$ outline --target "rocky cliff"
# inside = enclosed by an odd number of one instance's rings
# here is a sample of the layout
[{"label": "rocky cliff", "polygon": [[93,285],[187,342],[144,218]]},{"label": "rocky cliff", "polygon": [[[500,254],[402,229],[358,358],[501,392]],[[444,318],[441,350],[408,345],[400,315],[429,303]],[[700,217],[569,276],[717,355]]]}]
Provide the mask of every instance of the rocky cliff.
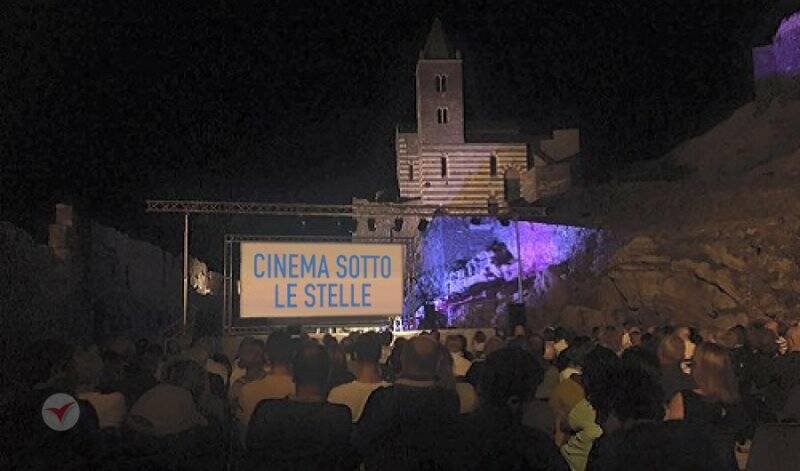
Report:
[{"label": "rocky cliff", "polygon": [[[659,161],[646,165],[656,177],[651,180],[641,168],[631,172],[634,178],[598,187],[574,191],[554,204],[553,220],[601,228],[613,232],[621,243],[597,283],[597,297],[590,307],[607,316],[612,312],[617,317],[639,317],[651,320],[726,327],[762,316],[796,319],[800,314],[800,101],[775,101],[767,109],[759,109],[753,102],[741,107],[728,119],[702,135],[685,142]],[[562,317],[570,323],[585,323],[583,317],[574,315],[575,308],[569,308]],[[665,173],[672,175],[671,179],[658,179]]]}]

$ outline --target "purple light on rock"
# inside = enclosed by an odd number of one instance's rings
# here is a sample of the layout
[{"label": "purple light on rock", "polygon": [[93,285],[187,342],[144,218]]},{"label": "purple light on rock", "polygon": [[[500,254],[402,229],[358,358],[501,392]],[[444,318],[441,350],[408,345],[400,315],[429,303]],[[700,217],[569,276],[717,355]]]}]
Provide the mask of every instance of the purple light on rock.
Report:
[{"label": "purple light on rock", "polygon": [[773,38],[772,44],[754,48],[753,56],[754,78],[759,79],[782,77],[794,77],[800,75],[800,11],[783,20]]},{"label": "purple light on rock", "polygon": [[780,75],[787,76],[793,76],[800,73],[800,11],[783,20],[775,36],[773,43],[773,51],[775,58],[777,71]]},{"label": "purple light on rock", "polygon": [[[518,271],[518,257],[514,222],[504,225],[496,220],[485,220],[479,225],[471,224],[468,218],[448,217],[437,217],[432,221],[421,242],[421,263],[419,267],[417,285],[412,296],[417,298],[408,307],[414,311],[423,302],[433,302],[440,312],[448,312],[452,307],[488,299],[503,299],[507,301],[516,291],[516,282]],[[522,258],[523,280],[529,280],[552,266],[570,262],[576,254],[585,253],[589,239],[594,240],[600,234],[598,230],[571,226],[526,222],[519,222],[520,249]]]}]

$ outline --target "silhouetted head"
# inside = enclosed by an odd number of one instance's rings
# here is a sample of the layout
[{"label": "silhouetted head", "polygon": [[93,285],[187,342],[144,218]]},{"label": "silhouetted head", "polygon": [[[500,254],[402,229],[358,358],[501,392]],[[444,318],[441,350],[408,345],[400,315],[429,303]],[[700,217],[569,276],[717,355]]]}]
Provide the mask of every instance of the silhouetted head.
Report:
[{"label": "silhouetted head", "polygon": [[622,363],[612,374],[611,408],[619,420],[623,422],[631,420],[653,420],[658,421],[663,420],[665,411],[663,404],[663,390],[657,377],[632,363]]},{"label": "silhouetted head", "polygon": [[426,378],[433,379],[436,375],[439,358],[439,343],[429,336],[419,336],[413,338],[408,341],[403,350],[402,365],[402,374],[405,376],[416,376]]},{"label": "silhouetted head", "polygon": [[293,351],[293,342],[289,335],[286,332],[278,331],[271,334],[268,338],[265,346],[268,359],[273,365],[290,366],[292,361]]},{"label": "silhouetted head", "polygon": [[513,412],[519,412],[523,404],[530,401],[533,397],[536,389],[542,381],[544,373],[542,368],[531,353],[517,348],[503,348],[488,355],[485,362],[478,389],[481,405],[502,408],[508,408]]},{"label": "silhouetted head", "polygon": [[315,343],[307,342],[302,344],[294,358],[293,365],[293,378],[294,382],[297,387],[313,387],[318,389],[322,393],[325,389],[330,370],[330,361],[328,353],[324,347]]},{"label": "silhouetted head", "polygon": [[239,348],[240,366],[244,368],[262,368],[265,362],[264,353],[264,344],[261,340],[255,339],[251,339],[247,342],[243,341]]},{"label": "silhouetted head", "polygon": [[329,347],[333,345],[338,345],[339,343],[335,337],[329,333],[327,333],[323,336],[322,340],[322,344],[326,347]]},{"label": "silhouetted head", "polygon": [[730,356],[727,350],[719,345],[708,342],[704,342],[697,347],[694,358],[694,364],[692,370],[692,377],[699,388],[709,400],[730,404],[739,402],[739,387],[735,377]]},{"label": "silhouetted head", "polygon": [[183,388],[191,392],[195,399],[199,398],[202,393],[205,386],[205,381],[206,372],[195,362],[191,360],[179,360],[168,365],[163,377],[164,382],[176,386]]},{"label": "silhouetted head", "polygon": [[657,354],[659,361],[662,365],[677,365],[684,359],[686,347],[684,340],[674,333],[661,338],[662,339],[658,347]]},{"label": "silhouetted head", "polygon": [[364,363],[378,363],[381,357],[382,345],[381,341],[384,340],[375,333],[367,333],[358,337],[353,346],[353,355],[356,361]]},{"label": "silhouetted head", "polygon": [[581,378],[587,398],[599,413],[607,413],[612,406],[611,402],[614,398],[608,393],[614,389],[615,380],[614,373],[621,363],[614,351],[602,346],[596,346],[584,358]]},{"label": "silhouetted head", "polygon": [[448,350],[453,353],[461,352],[463,349],[461,340],[458,335],[448,335],[445,344]]}]

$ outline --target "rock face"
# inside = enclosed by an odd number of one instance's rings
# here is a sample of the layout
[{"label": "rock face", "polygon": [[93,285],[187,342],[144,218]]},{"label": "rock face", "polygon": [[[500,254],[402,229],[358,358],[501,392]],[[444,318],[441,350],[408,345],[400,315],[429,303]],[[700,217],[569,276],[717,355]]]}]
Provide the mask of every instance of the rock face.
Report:
[{"label": "rock face", "polygon": [[796,234],[800,227],[786,227],[777,232],[772,224],[732,223],[714,233],[701,230],[689,233],[641,235],[635,236],[613,256],[598,289],[598,307],[605,312],[623,312],[635,318],[640,312],[655,312],[677,324],[728,326],[755,317],[798,318],[797,302],[800,297],[800,271],[795,260],[800,248]]},{"label": "rock face", "polygon": [[[746,104],[709,131],[686,141],[657,162],[639,166],[615,183],[574,191],[554,205],[551,216],[555,222],[592,226],[614,234],[619,244],[596,282],[596,299],[582,305],[619,317],[663,319],[669,322],[724,327],[765,316],[796,320],[800,314],[800,174],[800,101],[775,101],[763,110],[754,103]],[[661,178],[659,172],[666,168],[682,168],[678,178]],[[561,318],[572,319],[574,314],[562,313]]]}]

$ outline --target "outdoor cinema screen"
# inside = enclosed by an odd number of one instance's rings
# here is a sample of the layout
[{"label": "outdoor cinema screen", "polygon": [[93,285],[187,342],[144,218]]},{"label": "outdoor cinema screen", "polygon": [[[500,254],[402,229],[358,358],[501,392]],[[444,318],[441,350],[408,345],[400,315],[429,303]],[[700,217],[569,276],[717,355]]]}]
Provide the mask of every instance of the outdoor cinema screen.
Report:
[{"label": "outdoor cinema screen", "polygon": [[403,298],[403,244],[311,243],[307,242],[241,242],[240,298],[239,318],[270,318],[360,316],[396,316],[402,314]]}]

